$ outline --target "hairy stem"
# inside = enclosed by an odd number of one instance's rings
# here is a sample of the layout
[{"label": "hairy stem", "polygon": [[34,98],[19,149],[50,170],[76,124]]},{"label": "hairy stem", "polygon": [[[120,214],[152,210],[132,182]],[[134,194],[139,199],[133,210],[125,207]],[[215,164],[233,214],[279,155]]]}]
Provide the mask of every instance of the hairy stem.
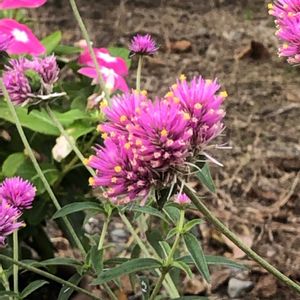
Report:
[{"label": "hairy stem", "polygon": [[[20,260],[19,259],[19,247],[18,234],[18,230],[17,230],[13,232],[13,259],[16,261]],[[19,294],[18,279],[18,265],[13,265],[13,289],[16,294]]]},{"label": "hairy stem", "polygon": [[101,235],[99,240],[98,249],[99,250],[103,249],[104,242],[106,233],[107,233],[108,226],[110,221],[110,216],[107,216],[103,225]]},{"label": "hairy stem", "polygon": [[14,264],[23,269],[30,271],[61,284],[73,289],[78,292],[86,295],[94,299],[98,300],[101,299],[97,297],[88,291],[77,286],[68,281],[66,281],[52,274],[32,266],[15,260],[8,257],[4,255],[0,254],[0,260],[8,261],[9,262]]},{"label": "hairy stem", "polygon": [[[2,79],[0,79],[0,86],[5,98],[13,118],[17,128],[20,137],[28,154],[37,173],[43,183],[45,188],[49,195],[56,209],[60,211],[61,207],[47,180],[37,161],[25,134],[19,119],[14,106],[5,87]],[[62,217],[63,221],[66,227],[73,239],[77,247],[79,248],[83,255],[86,255],[86,252],[81,242],[73,228],[73,227],[67,217]]]},{"label": "hairy stem", "polygon": [[100,87],[104,91],[106,99],[109,100],[110,96],[110,93],[106,87],[103,77],[101,73],[100,66],[97,59],[96,55],[92,46],[92,43],[88,32],[84,23],[82,19],[75,0],[69,0],[74,16],[79,26],[85,40],[92,59],[95,67]]},{"label": "hairy stem", "polygon": [[214,226],[237,246],[242,250],[251,258],[255,261],[270,273],[274,275],[277,279],[296,291],[300,294],[300,286],[278,270],[259,255],[249,247],[244,244],[237,236],[218,219],[213,215],[210,211],[202,202],[191,188],[185,185],[183,191],[191,200],[196,207]]}]

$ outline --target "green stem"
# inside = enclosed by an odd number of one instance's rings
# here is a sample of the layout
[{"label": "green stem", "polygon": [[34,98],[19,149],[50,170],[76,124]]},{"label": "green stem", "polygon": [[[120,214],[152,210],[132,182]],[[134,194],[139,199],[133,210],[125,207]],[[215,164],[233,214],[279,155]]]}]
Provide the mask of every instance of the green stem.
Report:
[{"label": "green stem", "polygon": [[[26,150],[38,175],[43,183],[45,188],[49,195],[56,209],[60,211],[61,207],[48,182],[44,174],[39,165],[33,152],[27,139],[19,119],[14,106],[5,87],[2,79],[0,79],[0,86],[6,100],[12,116],[17,128],[18,132]],[[83,255],[86,255],[86,252],[80,240],[76,234],[71,224],[67,218],[63,217],[63,221],[78,248],[79,248]]]},{"label": "green stem", "polygon": [[167,275],[170,268],[173,262],[173,258],[176,250],[178,247],[180,240],[183,227],[184,223],[184,218],[185,212],[183,208],[181,211],[180,209],[180,218],[178,224],[178,231],[176,235],[175,240],[172,246],[171,250],[166,259],[166,261],[163,269],[160,276],[159,280],[156,285],[149,299],[150,300],[154,300],[156,296],[159,292],[162,284],[166,275]]},{"label": "green stem", "polygon": [[[121,213],[119,214],[122,220],[134,238],[141,249],[141,250],[147,257],[151,257],[150,253],[136,232],[127,218],[124,214]],[[167,291],[172,298],[176,298],[180,296],[174,283],[169,275],[170,274],[166,274],[166,280],[162,282],[164,286]],[[160,259],[160,257],[154,251],[154,256],[158,259]],[[156,271],[160,277],[162,274],[158,269],[157,271]]]},{"label": "green stem", "polygon": [[102,90],[104,91],[106,99],[109,100],[110,96],[108,89],[107,89],[100,70],[100,66],[96,57],[96,55],[92,46],[92,43],[89,35],[85,25],[81,17],[77,6],[75,0],[69,0],[74,16],[80,28],[87,45],[89,51],[95,67],[97,75],[97,80],[98,80]]},{"label": "green stem", "polygon": [[72,289],[80,293],[82,293],[92,298],[97,300],[101,299],[97,297],[88,291],[79,287],[52,274],[32,266],[15,260],[8,257],[4,255],[0,254],[0,259],[12,263],[17,266],[24,269],[35,273],[63,285],[67,286]]},{"label": "green stem", "polygon": [[105,289],[105,290],[110,297],[111,300],[118,300],[117,296],[116,296],[110,288],[108,284],[106,283],[104,284],[103,285]]},{"label": "green stem", "polygon": [[142,69],[143,57],[142,55],[139,55],[138,64],[137,70],[136,83],[136,90],[139,91],[140,91],[141,79],[141,73]]},{"label": "green stem", "polygon": [[[16,262],[17,261],[19,260],[19,249],[18,234],[18,230],[17,230],[13,232],[13,258]],[[17,294],[19,294],[18,281],[18,265],[13,264],[13,284],[14,292]]]},{"label": "green stem", "polygon": [[110,216],[107,216],[105,222],[104,222],[100,238],[99,240],[98,249],[99,250],[103,249],[104,242],[106,233],[107,233],[108,226],[110,221]]},{"label": "green stem", "polygon": [[[2,264],[0,264],[0,271],[1,281],[6,291],[10,291],[9,283],[6,275],[4,270],[2,266]],[[10,297],[9,299],[11,299]]]},{"label": "green stem", "polygon": [[251,258],[259,264],[266,270],[270,273],[274,275],[277,279],[296,291],[300,294],[300,286],[278,270],[269,263],[255,252],[251,248],[247,246],[228,228],[219,220],[215,217],[196,195],[195,193],[189,186],[185,185],[183,191],[191,200],[196,207],[215,227],[230,240],[237,246],[242,250]]}]

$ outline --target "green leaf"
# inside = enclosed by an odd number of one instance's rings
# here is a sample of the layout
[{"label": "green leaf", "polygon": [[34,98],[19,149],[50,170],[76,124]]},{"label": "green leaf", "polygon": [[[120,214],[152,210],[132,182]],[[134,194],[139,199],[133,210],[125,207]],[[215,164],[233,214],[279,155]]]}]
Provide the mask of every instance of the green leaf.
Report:
[{"label": "green leaf", "polygon": [[180,217],[180,210],[172,205],[165,205],[165,208],[164,206],[163,210],[168,217],[173,223],[173,224],[177,225]]},{"label": "green leaf", "polygon": [[196,296],[183,296],[178,298],[172,299],[175,300],[209,300],[209,298],[208,297]]},{"label": "green leaf", "polygon": [[54,50],[54,53],[59,56],[68,55],[78,54],[82,52],[82,50],[81,48],[67,45],[57,45]]},{"label": "green leaf", "polygon": [[206,281],[210,283],[210,275],[208,267],[204,253],[200,244],[200,243],[195,236],[188,232],[183,235],[186,246],[198,270],[203,276]]},{"label": "green leaf", "polygon": [[58,257],[54,258],[42,261],[43,262],[37,262],[43,266],[59,266],[57,265],[63,266],[67,266],[76,267],[81,265],[81,262],[78,260],[71,258]]},{"label": "green leaf", "polygon": [[166,240],[168,240],[173,237],[173,236],[177,234],[178,230],[177,228],[172,228],[168,233],[166,237]]},{"label": "green leaf", "polygon": [[87,264],[92,266],[97,275],[100,274],[103,268],[103,249],[98,250],[97,247],[97,245],[91,247],[89,252],[87,256]]},{"label": "green leaf", "polygon": [[133,259],[118,266],[112,269],[105,271],[104,271],[91,283],[94,285],[102,284],[108,281],[116,279],[122,275],[126,275],[137,272],[151,269],[155,269],[161,267],[161,262],[155,259],[149,258],[136,258],[138,259]]},{"label": "green leaf", "polygon": [[23,299],[30,295],[32,293],[46,284],[48,284],[48,282],[44,280],[36,280],[27,285],[23,290],[20,295],[20,298]]},{"label": "green leaf", "polygon": [[15,175],[18,169],[26,159],[26,157],[24,153],[20,152],[21,153],[14,153],[8,156],[4,162],[3,161],[2,170],[3,175],[7,177],[11,177]]},{"label": "green leaf", "polygon": [[94,210],[98,211],[103,212],[103,208],[101,207],[100,203],[92,202],[73,202],[75,203],[71,203],[63,207],[58,211],[54,214],[52,218],[54,219],[66,216],[67,215],[77,212],[87,210]]},{"label": "green leaf", "polygon": [[[71,288],[67,286],[63,285],[58,296],[57,300],[68,300],[74,291],[73,288]],[[68,282],[75,284],[73,285],[78,285],[81,280],[82,276],[77,273],[74,274],[74,275],[69,278]]]},{"label": "green leaf", "polygon": [[183,232],[187,232],[189,231],[195,226],[203,223],[203,220],[201,219],[194,219],[190,221],[189,221],[185,224],[183,230],[185,231]]},{"label": "green leaf", "polygon": [[71,125],[67,130],[66,128],[67,133],[71,136],[76,140],[80,137],[89,133],[93,131],[95,131],[95,126],[91,126],[90,124],[86,124],[82,122],[75,122],[75,123]]},{"label": "green leaf", "polygon": [[182,261],[174,261],[172,264],[173,267],[183,270],[189,277],[190,278],[194,277],[193,276],[193,274],[189,266],[189,265]]},{"label": "green leaf", "polygon": [[[0,299],[8,299],[8,297],[13,297],[17,299],[20,299],[18,294],[15,293],[11,291],[0,291]],[[2,296],[7,296],[7,298],[2,298]]]},{"label": "green leaf", "polygon": [[170,223],[169,222],[162,213],[158,210],[150,206],[143,206],[133,205],[135,206],[130,206],[129,210],[136,212],[144,213],[147,214],[155,216],[163,220],[168,223]]},{"label": "green leaf", "polygon": [[131,65],[131,58],[130,60],[129,55],[130,51],[128,49],[119,47],[109,47],[108,49],[110,54],[115,57],[120,57],[124,59],[128,68],[129,69]]},{"label": "green leaf", "polygon": [[168,243],[164,241],[160,241],[159,243],[161,247],[164,252],[165,257],[167,258],[169,254],[171,251],[171,249]]},{"label": "green leaf", "polygon": [[54,50],[60,42],[62,38],[62,35],[60,31],[57,31],[49,35],[40,41],[45,46],[46,50],[46,53],[49,54],[53,53]]},{"label": "green leaf", "polygon": [[214,193],[216,192],[215,186],[213,181],[211,175],[209,167],[207,163],[205,163],[201,170],[201,171],[197,172],[197,176],[203,185],[205,185],[209,190],[210,191]]},{"label": "green leaf", "polygon": [[156,229],[154,229],[146,231],[146,236],[147,240],[154,249],[158,255],[162,258],[164,257],[164,252],[163,252],[161,247],[159,243],[159,242],[164,240],[163,236],[162,235],[160,230]]}]

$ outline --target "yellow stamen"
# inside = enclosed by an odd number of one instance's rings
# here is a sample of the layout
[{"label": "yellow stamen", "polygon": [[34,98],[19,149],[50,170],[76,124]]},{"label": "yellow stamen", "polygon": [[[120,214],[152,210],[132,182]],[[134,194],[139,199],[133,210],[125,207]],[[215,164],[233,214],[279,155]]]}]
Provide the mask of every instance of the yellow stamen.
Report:
[{"label": "yellow stamen", "polygon": [[135,144],[138,146],[142,145],[142,141],[139,139],[137,140],[136,140]]},{"label": "yellow stamen", "polygon": [[177,84],[173,84],[171,87],[173,89],[175,89],[179,86]]},{"label": "yellow stamen", "polygon": [[174,96],[174,93],[171,91],[170,91],[166,93],[165,98],[172,97]]},{"label": "yellow stamen", "polygon": [[90,158],[85,158],[83,162],[85,164],[83,165],[88,165],[92,158],[92,156],[88,157]]},{"label": "yellow stamen", "polygon": [[290,46],[286,43],[284,43],[282,47],[285,49],[289,47]]},{"label": "yellow stamen", "polygon": [[123,114],[120,118],[121,123],[122,122],[125,122],[127,119],[128,118],[124,115]]},{"label": "yellow stamen", "polygon": [[103,99],[100,104],[100,108],[102,109],[107,107],[108,105],[108,101],[105,99]]},{"label": "yellow stamen", "polygon": [[116,177],[112,177],[111,180],[112,183],[116,183],[117,182],[117,178]]},{"label": "yellow stamen", "polygon": [[100,123],[97,127],[97,131],[99,132],[103,132],[104,130],[102,125]]},{"label": "yellow stamen", "polygon": [[175,104],[176,102],[176,104],[180,102],[180,99],[178,97],[174,97],[173,100]]},{"label": "yellow stamen", "polygon": [[273,8],[273,4],[272,3],[268,3],[267,7],[269,8],[267,9],[272,9]]},{"label": "yellow stamen", "polygon": [[189,113],[185,112],[184,111],[183,116],[185,120],[190,120],[190,118],[191,118]]},{"label": "yellow stamen", "polygon": [[219,95],[224,98],[228,97],[228,95],[227,91],[222,91],[222,93],[221,91]]},{"label": "yellow stamen", "polygon": [[208,84],[212,83],[212,80],[211,79],[207,79],[204,81]]},{"label": "yellow stamen", "polygon": [[162,137],[164,137],[168,135],[168,131],[165,129],[161,130],[161,133],[160,133]]},{"label": "yellow stamen", "polygon": [[103,133],[101,136],[103,140],[104,138],[104,140],[108,138],[108,134],[107,133]]},{"label": "yellow stamen", "polygon": [[128,150],[128,148],[129,150],[131,146],[129,142],[125,143],[124,147]]},{"label": "yellow stamen", "polygon": [[146,96],[148,92],[146,90],[142,90],[140,93],[144,96]]},{"label": "yellow stamen", "polygon": [[198,110],[202,108],[202,104],[200,103],[196,103],[194,106],[194,108]]},{"label": "yellow stamen", "polygon": [[120,173],[122,170],[121,166],[117,165],[119,166],[115,166],[114,169],[116,173]]},{"label": "yellow stamen", "polygon": [[89,185],[92,186],[95,184],[95,179],[92,177],[90,177],[89,180]]},{"label": "yellow stamen", "polygon": [[182,81],[186,80],[186,76],[183,74],[182,73],[179,77],[180,81]]}]

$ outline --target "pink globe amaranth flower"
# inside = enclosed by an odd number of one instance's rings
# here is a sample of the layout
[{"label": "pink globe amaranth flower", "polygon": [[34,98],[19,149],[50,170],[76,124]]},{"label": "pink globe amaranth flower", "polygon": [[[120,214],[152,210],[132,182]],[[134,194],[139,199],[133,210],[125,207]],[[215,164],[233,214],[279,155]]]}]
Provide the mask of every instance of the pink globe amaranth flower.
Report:
[{"label": "pink globe amaranth flower", "polygon": [[185,194],[183,193],[178,193],[180,194],[175,195],[174,200],[174,202],[179,204],[182,205],[190,204],[191,202],[190,198]]},{"label": "pink globe amaranth flower", "polygon": [[137,120],[136,125],[130,129],[129,142],[136,148],[136,152],[140,160],[149,162],[152,169],[159,171],[167,171],[182,164],[189,153],[190,141],[192,134],[192,130],[188,128],[188,123],[183,112],[178,105],[157,99],[154,103],[149,101],[147,106],[141,113]]},{"label": "pink globe amaranth flower", "polygon": [[0,10],[12,9],[25,8],[35,8],[41,6],[45,4],[47,0],[1,0],[0,3]]},{"label": "pink globe amaranth flower", "polygon": [[12,44],[14,39],[12,35],[7,33],[1,32],[0,33],[0,51],[7,51],[7,50]]},{"label": "pink globe amaranth flower", "polygon": [[[99,66],[114,70],[115,73],[119,75],[124,76],[128,75],[128,68],[124,59],[120,57],[114,57],[110,55],[109,51],[105,48],[93,48],[98,62]],[[84,50],[84,52],[80,55],[78,60],[79,64],[86,66],[93,67],[94,67],[94,64],[89,51],[87,47],[85,45]]]},{"label": "pink globe amaranth flower", "polygon": [[44,83],[48,85],[53,85],[58,79],[59,72],[59,68],[57,64],[56,57],[53,55],[42,58],[35,58],[33,61],[33,67],[32,69],[36,71],[41,77]]},{"label": "pink globe amaranth flower", "polygon": [[0,186],[0,201],[4,201],[11,206],[16,208],[21,211],[28,209],[32,207],[32,203],[36,194],[36,189],[30,182],[19,177],[11,177],[13,178],[8,178],[3,181]]},{"label": "pink globe amaranth flower", "polygon": [[153,55],[157,52],[158,48],[158,47],[150,34],[143,35],[139,34],[138,34],[132,38],[131,43],[129,47],[130,52],[130,56],[137,55]]},{"label": "pink globe amaranth flower", "polygon": [[270,3],[268,4],[269,14],[274,16],[278,18],[284,18],[288,16],[291,16],[295,14],[300,12],[300,1],[298,0],[276,0],[278,1],[274,1],[274,3]]},{"label": "pink globe amaranth flower", "polygon": [[201,77],[194,77],[190,82],[186,81],[185,77],[183,74],[180,79],[171,87],[170,91],[166,94],[165,99],[178,105],[179,105],[184,112],[185,117],[193,131],[193,135],[191,141],[191,148],[201,150],[213,139],[221,133],[224,128],[223,120],[225,113],[221,106],[225,97],[228,97],[226,92],[217,93],[221,87],[216,81],[206,80]]},{"label": "pink globe amaranth flower", "polygon": [[[111,91],[119,90],[124,92],[128,92],[128,87],[123,77],[118,74],[112,69],[107,68],[102,66],[100,70],[102,75],[107,89]],[[93,67],[83,67],[78,70],[78,74],[79,73],[90,78],[94,78],[93,84],[97,84],[97,72],[95,68]]]},{"label": "pink globe amaranth flower", "polygon": [[89,158],[88,165],[96,170],[96,176],[90,180],[90,184],[94,187],[101,186],[107,189],[104,195],[111,198],[112,201],[120,204],[129,202],[137,198],[142,200],[146,199],[150,191],[152,179],[152,173],[144,166],[142,162],[136,159],[132,150],[127,144],[125,139],[120,138],[117,142],[111,139],[105,140],[104,147],[100,147],[96,148],[96,154]]},{"label": "pink globe amaranth flower", "polygon": [[21,212],[16,208],[11,206],[4,200],[0,200],[0,245],[4,247],[5,243],[6,237],[24,225],[22,222],[18,222],[18,218],[21,216]]},{"label": "pink globe amaranth flower", "polygon": [[16,21],[12,19],[0,19],[0,33],[4,34],[13,35],[13,40],[7,49],[8,54],[27,54],[35,56],[43,54],[46,52],[46,49],[27,26]]},{"label": "pink globe amaranth flower", "polygon": [[28,78],[24,75],[24,73],[17,70],[8,70],[3,73],[3,81],[5,86],[12,101],[15,105],[19,105],[26,104],[28,99],[29,99],[32,92],[29,82]]}]

